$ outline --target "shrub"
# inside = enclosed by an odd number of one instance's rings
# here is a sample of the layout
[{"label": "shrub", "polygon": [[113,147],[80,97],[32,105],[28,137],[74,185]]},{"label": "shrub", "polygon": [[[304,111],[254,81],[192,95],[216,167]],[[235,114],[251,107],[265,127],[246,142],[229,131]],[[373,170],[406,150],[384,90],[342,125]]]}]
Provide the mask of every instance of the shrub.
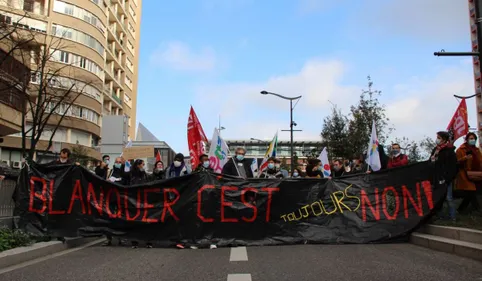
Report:
[{"label": "shrub", "polygon": [[9,228],[5,227],[1,227],[0,230],[0,252],[14,248],[23,246],[27,246],[33,243],[29,235],[24,232],[20,230],[13,230]]}]

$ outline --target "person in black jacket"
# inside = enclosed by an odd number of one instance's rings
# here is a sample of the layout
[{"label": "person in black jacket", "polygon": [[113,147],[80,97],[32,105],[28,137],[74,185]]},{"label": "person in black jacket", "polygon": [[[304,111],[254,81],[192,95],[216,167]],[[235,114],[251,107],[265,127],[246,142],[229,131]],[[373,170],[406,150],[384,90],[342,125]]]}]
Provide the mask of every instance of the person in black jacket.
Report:
[{"label": "person in black jacket", "polygon": [[310,178],[323,178],[323,169],[322,165],[321,160],[317,159],[310,159],[306,169],[306,176]]},{"label": "person in black jacket", "polygon": [[280,169],[277,168],[275,162],[276,164],[276,158],[272,157],[271,157],[267,160],[268,165],[266,169],[260,174],[259,178],[279,179],[285,178],[284,177],[284,176]]},{"label": "person in black jacket", "polygon": [[225,164],[223,168],[222,173],[223,174],[240,177],[245,179],[249,178],[253,178],[253,173],[251,167],[252,160],[245,159],[246,150],[242,147],[238,147],[235,153],[235,157],[233,157]]},{"label": "person in black jacket", "polygon": [[195,172],[214,172],[214,171],[210,166],[209,156],[205,154],[202,154],[199,158],[199,164],[197,168],[196,167]]},{"label": "person in black jacket", "polygon": [[65,164],[72,164],[72,160],[70,159],[71,153],[70,149],[64,148],[60,151],[60,157],[57,159],[52,161],[47,165]]},{"label": "person in black jacket", "polygon": [[457,166],[457,159],[455,151],[455,148],[451,142],[449,132],[441,131],[437,133],[436,143],[437,145],[433,150],[431,154],[430,159],[434,166],[434,174],[433,185],[441,185],[445,184],[447,189],[447,196],[446,200],[449,206],[449,211],[451,219],[454,220],[455,218],[455,208],[453,199],[452,184],[456,177],[458,169]]},{"label": "person in black jacket", "polygon": [[[147,174],[144,169],[145,165],[144,161],[140,159],[136,159],[134,163],[130,172],[130,185],[136,185],[146,183],[149,181]],[[138,247],[138,241],[131,241],[132,248],[134,249]],[[148,241],[146,246],[148,247],[146,248],[152,248],[152,244]]]},{"label": "person in black jacket", "polygon": [[151,176],[152,178],[152,180],[161,180],[166,178],[166,173],[164,169],[164,163],[160,160],[155,163],[155,164],[153,172]]},{"label": "person in black jacket", "polygon": [[108,155],[104,155],[102,158],[102,159],[95,169],[95,174],[100,177],[104,179],[107,179],[109,168],[108,166],[110,161],[110,156]]}]

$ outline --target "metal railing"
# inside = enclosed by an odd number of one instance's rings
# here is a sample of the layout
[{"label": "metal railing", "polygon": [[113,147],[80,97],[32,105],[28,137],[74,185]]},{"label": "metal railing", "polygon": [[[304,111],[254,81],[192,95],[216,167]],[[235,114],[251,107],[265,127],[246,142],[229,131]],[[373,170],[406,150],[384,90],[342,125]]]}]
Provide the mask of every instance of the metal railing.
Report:
[{"label": "metal railing", "polygon": [[14,212],[14,208],[15,206],[13,201],[12,196],[14,192],[16,184],[16,181],[12,180],[4,179],[6,180],[0,181],[0,217],[9,217],[13,216]]}]

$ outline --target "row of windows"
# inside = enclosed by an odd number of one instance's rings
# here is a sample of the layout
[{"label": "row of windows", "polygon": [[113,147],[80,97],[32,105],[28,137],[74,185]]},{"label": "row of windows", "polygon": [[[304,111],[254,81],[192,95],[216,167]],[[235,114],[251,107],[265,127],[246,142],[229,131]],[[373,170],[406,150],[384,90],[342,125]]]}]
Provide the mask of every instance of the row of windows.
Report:
[{"label": "row of windows", "polygon": [[104,72],[102,68],[94,62],[86,58],[69,52],[57,50],[52,50],[52,59],[55,61],[64,63],[79,67],[84,69],[96,75],[104,81]]},{"label": "row of windows", "polygon": [[72,40],[86,45],[92,48],[98,52],[102,56],[104,56],[104,48],[101,43],[91,36],[87,34],[77,30],[59,25],[53,23],[52,28],[52,34],[56,36]]},{"label": "row of windows", "polygon": [[55,0],[53,10],[56,12],[66,14],[78,18],[87,22],[95,27],[101,31],[105,36],[106,29],[104,25],[100,20],[100,19],[90,12],[86,10],[71,4],[56,0]]},{"label": "row of windows", "polygon": [[135,23],[136,21],[137,23],[136,13],[134,8],[130,5],[129,8],[130,8],[129,11]]},{"label": "row of windows", "polygon": [[[91,97],[97,100],[97,101],[101,101],[101,92],[96,88],[81,81],[80,81],[66,77],[61,76],[57,76],[53,77],[51,76],[43,80],[49,83],[49,87],[64,89],[69,89],[73,92],[81,93]],[[31,83],[36,84],[40,84],[40,73],[36,72],[32,72],[31,79]]]},{"label": "row of windows", "polygon": [[82,119],[98,124],[99,120],[99,114],[92,110],[81,106],[68,104],[64,103],[58,104],[58,102],[50,102],[46,104],[46,111],[61,115],[65,114],[67,116],[74,117]]},{"label": "row of windows", "polygon": [[133,25],[132,26],[131,22],[128,23],[128,28],[130,32],[131,32],[134,37],[135,37],[135,29]]},{"label": "row of windows", "polygon": [[5,23],[9,25],[13,25],[24,29],[31,30],[43,33],[46,33],[47,29],[47,23],[45,22],[30,18],[2,11],[0,15],[0,23]]}]

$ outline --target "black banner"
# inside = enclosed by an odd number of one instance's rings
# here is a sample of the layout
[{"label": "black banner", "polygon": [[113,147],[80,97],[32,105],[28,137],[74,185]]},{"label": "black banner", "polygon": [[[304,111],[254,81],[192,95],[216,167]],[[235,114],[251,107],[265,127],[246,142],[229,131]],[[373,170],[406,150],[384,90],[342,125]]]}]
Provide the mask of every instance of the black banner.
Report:
[{"label": "black banner", "polygon": [[309,243],[367,243],[392,241],[405,238],[432,213],[436,206],[442,204],[446,191],[445,185],[432,185],[433,172],[431,163],[424,162],[405,167],[373,173],[350,176],[332,180],[322,179],[291,179],[277,180],[256,179],[244,180],[217,174],[197,173],[182,177],[135,186],[121,186],[102,180],[84,168],[77,166],[63,166],[45,167],[38,165],[22,171],[16,193],[16,212],[21,217],[19,226],[32,234],[56,236],[92,236],[106,234],[144,241],[152,241],[166,246],[180,242],[196,244],[201,246],[215,243],[221,246],[234,245],[263,245]]}]

